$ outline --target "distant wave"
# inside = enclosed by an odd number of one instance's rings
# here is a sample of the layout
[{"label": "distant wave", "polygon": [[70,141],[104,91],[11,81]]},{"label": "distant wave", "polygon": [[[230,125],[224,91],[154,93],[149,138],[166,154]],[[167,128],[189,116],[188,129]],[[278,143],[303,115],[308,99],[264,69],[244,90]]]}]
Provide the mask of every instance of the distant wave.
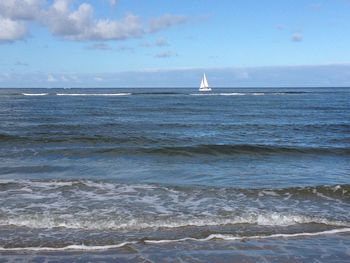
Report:
[{"label": "distant wave", "polygon": [[[64,143],[73,142],[88,143],[121,144],[129,143],[142,144],[153,144],[162,142],[166,143],[172,140],[168,138],[160,139],[150,137],[142,136],[125,136],[121,137],[104,135],[106,136],[72,135],[62,135],[55,136],[48,134],[42,134],[39,136],[24,136],[5,134],[0,134],[0,142],[20,142],[43,143]],[[68,130],[84,129],[84,125],[61,125],[60,128]],[[50,126],[52,129],[56,126],[52,125],[44,125],[39,127],[50,129]]]},{"label": "distant wave", "polygon": [[21,137],[15,135],[1,134],[0,135],[0,142],[7,141],[17,140]]},{"label": "distant wave", "polygon": [[172,147],[152,148],[143,148],[139,150],[148,153],[160,154],[175,155],[224,155],[247,154],[313,154],[331,154],[346,155],[350,155],[350,148],[323,148],[301,147],[278,146],[270,145],[258,145],[240,144],[234,145],[222,144],[224,145],[216,144],[207,145],[200,145]]},{"label": "distant wave", "polygon": [[[199,144],[179,146],[162,146],[163,144],[168,145],[169,143],[173,144],[170,139],[160,139],[141,136],[133,137],[94,136],[57,136],[25,137],[7,134],[0,134],[0,142],[11,142],[16,143],[20,142],[43,143],[65,143],[72,142],[91,143],[95,145],[98,143],[103,143],[103,145],[97,147],[75,148],[63,148],[48,150],[47,153],[62,154],[73,154],[77,156],[81,155],[85,156],[98,154],[105,155],[133,154],[140,155],[150,155],[188,156],[207,155],[218,156],[225,155],[229,156],[240,155],[331,155],[350,156],[350,147],[313,147],[255,144]],[[127,144],[133,145],[136,147],[128,147]],[[42,151],[43,155],[46,152]]]},{"label": "distant wave", "polygon": [[[176,95],[180,95],[203,96],[253,96],[276,95],[296,95],[306,93],[304,92],[223,92],[217,93],[213,92],[207,93],[196,93],[186,94],[178,92],[147,92],[137,93],[125,92],[121,92],[119,93],[56,93],[57,96],[117,96],[140,95],[170,95],[168,96]],[[22,93],[22,95],[27,96],[46,96],[50,94],[48,93]]]},{"label": "distant wave", "polygon": [[189,95],[193,96],[243,96],[248,94],[246,93],[194,93]]},{"label": "distant wave", "polygon": [[[295,145],[292,146],[261,144],[190,144],[182,146],[172,146],[175,142],[168,138],[155,138],[144,136],[125,136],[121,137],[107,136],[88,136],[51,135],[31,136],[27,137],[0,133],[0,142],[11,142],[16,143],[21,142],[42,143],[68,143],[70,142],[91,143],[95,145],[100,142],[104,144],[98,147],[76,148],[61,148],[50,151],[56,154],[66,154],[85,155],[83,156],[98,154],[106,155],[123,154],[136,154],[140,155],[144,154],[184,156],[209,155],[217,156],[224,155],[294,155],[302,154],[306,155],[341,155],[345,156],[350,155],[350,147],[306,147]],[[350,125],[339,125],[329,128],[338,129],[346,129]],[[67,125],[65,130],[74,129],[82,129],[79,125],[74,126]],[[126,144],[132,145],[136,147],[127,147]],[[320,127],[316,125],[315,128]]]},{"label": "distant wave", "polygon": [[218,240],[229,241],[235,241],[261,239],[293,238],[300,237],[309,237],[338,234],[350,232],[350,228],[339,228],[330,230],[315,232],[304,232],[292,233],[288,234],[280,233],[268,235],[263,235],[241,236],[226,234],[212,234],[204,238],[200,238],[188,237],[177,239],[162,239],[158,240],[154,239],[143,239],[139,240],[122,242],[118,244],[102,245],[70,245],[62,247],[0,247],[0,251],[94,251],[109,250],[114,249],[121,248],[125,246],[136,244],[156,244],[173,243],[190,241],[199,242],[205,242]]},{"label": "distant wave", "polygon": [[185,95],[184,93],[178,92],[138,92],[136,93],[132,94],[134,95]]},{"label": "distant wave", "polygon": [[133,94],[131,93],[58,93],[55,95],[60,96],[127,96]]},{"label": "distant wave", "polygon": [[294,95],[303,94],[306,92],[225,92],[221,93],[192,93],[188,95],[195,96],[255,96],[274,95]]},{"label": "distant wave", "polygon": [[235,92],[232,92],[228,93],[197,93],[191,94],[189,95],[196,96],[261,96],[266,94],[264,93],[245,93]]},{"label": "distant wave", "polygon": [[124,246],[138,243],[139,242],[134,242],[130,241],[132,242],[124,242],[119,244],[113,245],[92,246],[80,245],[71,245],[63,247],[0,247],[0,251],[76,251],[74,250],[81,251],[90,251],[107,250],[119,248],[124,247]]},{"label": "distant wave", "polygon": [[302,237],[316,236],[323,235],[328,235],[342,233],[350,232],[350,228],[339,228],[341,229],[336,229],[317,232],[306,232],[287,234],[277,234],[265,235],[243,236],[239,236],[224,234],[212,234],[205,238],[196,238],[188,237],[180,239],[170,240],[146,240],[143,242],[148,243],[158,244],[163,243],[168,243],[188,241],[198,241],[200,242],[216,240],[222,240],[231,241],[236,240],[259,239],[285,238]]},{"label": "distant wave", "polygon": [[22,93],[22,95],[27,96],[45,96],[50,94],[48,93]]},{"label": "distant wave", "polygon": [[123,154],[138,155],[149,155],[172,156],[182,156],[193,157],[201,155],[205,156],[225,156],[246,155],[253,156],[262,155],[260,156],[269,155],[331,155],[346,156],[350,155],[350,148],[315,148],[293,147],[274,146],[264,145],[215,145],[204,145],[165,147],[129,147],[125,146],[103,147],[98,148],[94,147],[77,149],[63,148],[44,151],[41,154],[50,154],[70,156],[91,156],[95,155],[106,156],[115,156]]}]

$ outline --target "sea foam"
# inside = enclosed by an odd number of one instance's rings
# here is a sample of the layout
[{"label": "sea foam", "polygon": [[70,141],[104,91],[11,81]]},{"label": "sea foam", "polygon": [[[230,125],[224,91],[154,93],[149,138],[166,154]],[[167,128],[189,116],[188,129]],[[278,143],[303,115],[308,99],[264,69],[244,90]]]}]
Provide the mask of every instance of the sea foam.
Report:
[{"label": "sea foam", "polygon": [[50,93],[22,93],[22,95],[27,96],[45,96],[49,94]]},{"label": "sea foam", "polygon": [[131,93],[56,93],[57,96],[127,96],[133,94]]},{"label": "sea foam", "polygon": [[70,245],[62,247],[0,247],[0,251],[95,251],[108,250],[120,248],[128,245],[139,244],[158,244],[173,243],[190,241],[195,242],[205,242],[218,240],[229,241],[253,240],[264,239],[289,238],[308,237],[312,237],[326,235],[330,235],[346,233],[350,232],[350,228],[343,228],[339,229],[335,229],[317,232],[305,232],[286,234],[281,233],[268,235],[241,236],[221,234],[212,234],[204,238],[198,238],[188,237],[177,239],[164,239],[158,240],[144,239],[136,241],[130,241],[122,242],[117,244],[105,245],[94,245],[90,246],[82,244],[78,245]]}]

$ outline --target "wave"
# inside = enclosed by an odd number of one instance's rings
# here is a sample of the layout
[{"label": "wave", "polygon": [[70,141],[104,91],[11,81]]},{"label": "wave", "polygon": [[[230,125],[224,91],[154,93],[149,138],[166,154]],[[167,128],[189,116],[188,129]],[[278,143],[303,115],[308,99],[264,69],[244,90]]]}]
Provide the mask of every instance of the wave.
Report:
[{"label": "wave", "polygon": [[189,95],[193,96],[241,96],[250,95],[247,93],[194,93]]},{"label": "wave", "polygon": [[[167,193],[179,193],[179,194],[196,191],[203,191],[208,192],[209,190],[203,186],[165,186],[154,184],[128,184],[116,183],[112,181],[75,180],[49,180],[45,181],[39,180],[20,180],[0,179],[0,190],[2,191],[13,188],[15,189],[22,188],[38,188],[37,190],[43,191],[55,189],[58,189],[63,186],[66,187],[71,187],[76,190],[89,188],[91,191],[95,190],[99,191],[101,190],[114,191],[115,194],[139,190],[146,191],[163,191]],[[216,187],[210,187],[210,192],[219,192],[227,194],[243,194],[251,196],[274,196],[279,197],[286,194],[303,197],[314,196],[323,197],[346,198],[350,198],[350,184],[339,184],[335,185],[328,185],[310,186],[298,187],[276,188],[250,188]]]},{"label": "wave", "polygon": [[58,155],[82,157],[95,156],[115,156],[124,155],[147,156],[155,155],[162,156],[178,156],[185,157],[208,156],[215,156],[217,157],[246,155],[253,156],[267,156],[296,155],[322,155],[345,156],[350,156],[350,148],[315,148],[293,147],[254,145],[205,145],[183,146],[169,146],[161,147],[153,146],[137,147],[138,142],[135,147],[131,147],[123,145],[93,147],[77,148],[63,148],[42,150],[39,154],[46,155]]},{"label": "wave", "polygon": [[[27,142],[32,144],[39,143],[46,143],[44,144],[53,143],[81,143],[94,144],[99,143],[115,145],[124,144],[133,144],[140,145],[149,144],[164,143],[168,143],[175,142],[168,138],[154,138],[143,136],[122,136],[122,137],[102,135],[75,135],[65,134],[63,135],[58,132],[55,134],[49,134],[51,133],[27,136],[22,136],[6,134],[0,134],[0,142],[10,141],[17,142]],[[57,129],[66,131],[70,130],[74,131],[80,129],[85,129],[81,126],[77,125],[62,125]],[[39,127],[43,129],[54,129],[57,127],[53,126],[47,125],[47,127],[43,126]]]},{"label": "wave", "polygon": [[231,218],[223,218],[211,216],[204,218],[191,218],[185,219],[177,218],[169,219],[157,219],[155,218],[150,221],[141,218],[137,219],[124,220],[107,218],[94,218],[90,220],[78,217],[69,219],[62,218],[58,215],[54,215],[46,214],[45,216],[35,215],[16,215],[16,217],[4,218],[0,219],[0,226],[8,226],[25,227],[33,229],[52,229],[56,228],[69,229],[100,230],[100,231],[111,230],[125,230],[130,231],[150,229],[174,229],[188,227],[205,227],[243,225],[248,225],[282,227],[304,224],[316,224],[329,226],[346,227],[350,227],[350,223],[345,221],[333,220],[315,217],[274,212],[261,214],[251,212],[241,216],[235,216]]},{"label": "wave", "polygon": [[262,239],[292,238],[310,237],[339,234],[346,233],[350,232],[350,228],[342,228],[336,229],[316,232],[304,232],[285,234],[284,233],[267,235],[241,236],[232,235],[224,234],[212,234],[204,238],[200,238],[188,237],[177,239],[163,239],[159,240],[151,239],[144,239],[132,241],[128,241],[117,244],[105,245],[95,245],[91,246],[82,244],[80,245],[70,245],[62,247],[0,247],[0,251],[95,251],[108,250],[120,248],[130,245],[137,244],[155,244],[174,243],[190,241],[197,242],[204,242],[220,240],[227,241],[257,240]]},{"label": "wave", "polygon": [[81,251],[90,251],[107,250],[119,248],[129,245],[139,243],[139,242],[134,241],[136,242],[130,241],[132,242],[124,242],[119,244],[113,245],[92,246],[82,245],[70,245],[63,247],[8,247],[10,248],[4,247],[0,247],[0,251],[76,251],[74,250]]},{"label": "wave", "polygon": [[27,96],[45,96],[50,94],[48,93],[22,93],[22,95]]},{"label": "wave", "polygon": [[270,95],[274,96],[293,95],[298,95],[306,93],[304,92],[223,92],[219,93],[192,93],[188,95],[195,96],[261,96]]},{"label": "wave", "polygon": [[184,93],[178,92],[138,92],[136,93],[132,94],[134,95],[185,95]]},{"label": "wave", "polygon": [[0,142],[7,141],[11,141],[19,139],[20,137],[18,136],[6,134],[0,134]]},{"label": "wave", "polygon": [[[38,136],[32,136],[26,137],[8,134],[0,134],[0,142],[30,142],[31,144],[40,143],[88,143],[93,145],[94,147],[77,148],[73,147],[48,150],[42,150],[40,154],[73,155],[79,156],[100,155],[110,155],[110,156],[123,154],[140,155],[156,155],[179,156],[197,156],[202,155],[215,156],[254,155],[327,155],[350,156],[350,147],[314,147],[292,146],[261,144],[199,144],[179,146],[166,146],[171,145],[177,142],[170,139],[172,138],[151,138],[143,136],[130,136],[126,137],[104,136],[90,136],[62,135],[50,134]],[[78,129],[79,125],[77,128],[73,127],[67,127],[73,129]],[[96,147],[97,143],[102,144]]]},{"label": "wave", "polygon": [[148,243],[157,244],[164,243],[168,243],[188,241],[196,241],[200,242],[216,240],[234,241],[238,240],[259,239],[263,239],[284,238],[305,237],[325,235],[344,233],[350,232],[350,228],[343,228],[339,229],[336,229],[317,232],[306,232],[287,234],[276,234],[266,235],[244,236],[239,236],[220,234],[212,234],[205,238],[196,238],[188,237],[180,239],[170,240],[146,240],[143,242]]},{"label": "wave", "polygon": [[56,93],[57,96],[125,96],[132,95],[132,93]]},{"label": "wave", "polygon": [[[61,180],[34,181],[22,180],[0,180],[0,192],[3,214],[0,218],[0,227],[8,227],[32,229],[55,229],[59,231],[67,229],[81,229],[91,231],[120,231],[161,230],[182,229],[187,227],[198,228],[245,228],[266,227],[273,228],[290,226],[294,228],[335,227],[350,227],[349,215],[347,208],[350,199],[350,185],[291,187],[276,189],[247,189],[224,187],[186,186],[166,186],[154,184],[122,184],[111,181]],[[15,209],[19,203],[20,210]],[[329,208],[324,210],[325,203]]]},{"label": "wave", "polygon": [[201,145],[185,146],[173,147],[151,148],[142,148],[138,150],[141,152],[158,154],[173,155],[224,155],[247,154],[254,154],[259,155],[270,154],[315,154],[320,155],[325,154],[350,155],[350,148],[324,148],[302,147],[277,146],[267,145],[260,145],[240,144],[234,145],[222,144],[209,144],[207,145]]},{"label": "wave", "polygon": [[247,155],[333,155],[346,156],[350,155],[350,148],[329,148],[295,147],[280,146],[260,145],[228,145],[213,144],[209,145],[178,146],[152,147],[125,147],[121,146],[100,148],[68,149],[64,148],[55,150],[47,150],[45,154],[58,154],[79,156],[102,155],[112,156],[121,154],[140,155],[153,155],[176,156],[181,156],[192,157],[201,155],[212,156],[224,156]]}]

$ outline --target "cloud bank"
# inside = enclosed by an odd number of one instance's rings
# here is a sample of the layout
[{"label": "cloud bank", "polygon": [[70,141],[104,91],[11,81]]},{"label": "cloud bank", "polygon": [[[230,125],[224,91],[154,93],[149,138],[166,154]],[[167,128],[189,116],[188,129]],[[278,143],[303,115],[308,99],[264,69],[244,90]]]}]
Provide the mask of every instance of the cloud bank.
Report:
[{"label": "cloud bank", "polygon": [[[183,16],[168,14],[155,18],[145,22],[139,17],[133,14],[127,14],[122,18],[118,20],[106,18],[96,18],[94,15],[94,9],[92,5],[88,3],[82,3],[74,10],[72,6],[72,0],[55,0],[51,3],[47,0],[14,0],[10,1],[0,1],[0,42],[12,42],[26,38],[29,34],[28,27],[29,23],[37,23],[45,27],[54,35],[68,40],[77,41],[91,41],[122,40],[132,38],[140,37],[146,34],[152,33],[172,27],[176,25],[183,24],[189,21],[187,17]],[[118,2],[110,0],[109,4],[114,7]]]},{"label": "cloud bank", "polygon": [[334,64],[332,65],[285,66],[240,68],[205,68],[161,69],[148,69],[133,71],[109,73],[73,74],[51,73],[20,74],[18,73],[0,73],[0,87],[163,87],[190,87],[197,88],[197,87],[204,71],[205,72],[212,87],[231,87],[235,88],[254,87],[262,87],[266,88],[273,87],[277,88],[288,87],[350,87],[350,64]]}]

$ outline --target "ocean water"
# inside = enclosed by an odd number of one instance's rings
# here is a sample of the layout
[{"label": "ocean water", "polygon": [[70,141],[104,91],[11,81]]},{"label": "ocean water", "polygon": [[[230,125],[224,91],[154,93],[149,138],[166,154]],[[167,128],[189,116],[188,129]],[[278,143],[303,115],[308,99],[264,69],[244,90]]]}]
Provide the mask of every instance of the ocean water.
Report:
[{"label": "ocean water", "polygon": [[350,89],[341,88],[237,89],[216,89],[208,94],[199,94],[196,89],[0,89],[0,262],[28,261],[33,262],[175,262],[350,262]]}]

